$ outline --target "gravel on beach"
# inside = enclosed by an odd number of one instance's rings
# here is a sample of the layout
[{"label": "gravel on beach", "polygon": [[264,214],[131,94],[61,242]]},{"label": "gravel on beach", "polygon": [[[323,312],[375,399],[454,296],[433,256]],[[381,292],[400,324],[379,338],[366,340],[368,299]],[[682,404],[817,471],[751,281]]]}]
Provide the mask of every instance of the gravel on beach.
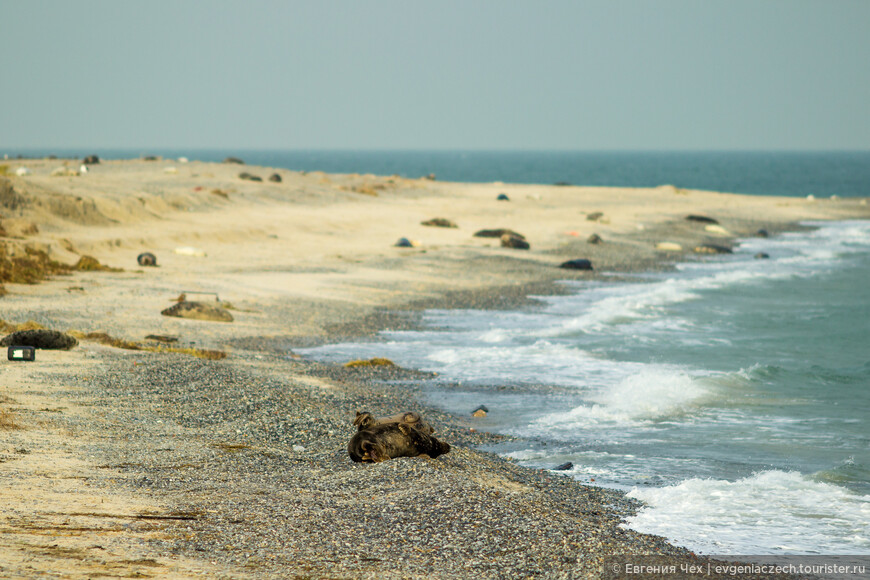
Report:
[{"label": "gravel on beach", "polygon": [[[468,431],[446,415],[419,406],[411,381],[418,373],[401,369],[357,370],[248,350],[222,361],[207,361],[185,356],[121,351],[97,346],[85,354],[98,360],[97,372],[52,377],[71,386],[76,403],[101,410],[91,418],[56,417],[74,432],[99,432],[99,439],[88,451],[111,477],[91,485],[120,486],[155,500],[173,514],[154,525],[161,533],[146,540],[157,557],[171,559],[177,556],[206,559],[226,577],[351,578],[598,578],[607,575],[613,563],[632,555],[656,555],[675,565],[705,561],[656,537],[621,528],[620,522],[639,506],[617,491],[581,485],[567,477],[522,467],[473,447],[499,436]],[[398,409],[422,411],[452,450],[439,458],[400,458],[377,464],[352,464],[345,450],[356,409],[385,415]]]}]

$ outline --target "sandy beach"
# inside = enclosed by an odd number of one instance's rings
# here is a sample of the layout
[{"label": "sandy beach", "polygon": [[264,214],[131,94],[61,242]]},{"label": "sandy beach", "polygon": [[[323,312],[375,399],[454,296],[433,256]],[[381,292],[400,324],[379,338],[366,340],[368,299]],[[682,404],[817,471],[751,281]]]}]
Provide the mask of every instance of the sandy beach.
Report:
[{"label": "sandy beach", "polygon": [[[547,471],[525,469],[474,447],[502,436],[476,430],[474,417],[448,415],[422,406],[412,381],[422,374],[413,369],[345,367],[318,363],[292,353],[294,348],[416,325],[425,308],[515,308],[531,295],[563,292],[557,281],[667,268],[677,261],[709,259],[693,250],[701,245],[731,246],[737,238],[796,229],[800,220],[870,219],[866,199],[815,200],[682,190],[666,184],[649,190],[567,186],[453,183],[388,176],[305,173],[227,163],[103,159],[81,174],[79,160],[8,160],[0,184],[0,246],[6,263],[38,255],[70,267],[88,255],[107,268],[54,274],[34,285],[4,281],[0,305],[3,333],[36,325],[81,336],[73,350],[37,350],[35,362],[0,362],[0,500],[6,508],[0,518],[0,577],[432,578],[603,577],[627,556],[655,555],[664,562],[695,563],[707,561],[661,539],[620,528],[623,518],[639,507],[619,492],[586,486]],[[351,463],[346,450],[356,410],[384,415],[410,409],[421,412],[454,449],[439,458],[403,458],[372,465]],[[222,305],[234,321],[217,322],[161,316],[181,295]],[[519,231],[531,249],[502,248],[499,238],[474,237],[475,231],[497,228]],[[593,262],[592,272],[558,268],[563,261],[583,258]],[[156,255],[157,267],[140,267],[136,257],[146,251]],[[139,349],[119,348],[93,333],[103,333]],[[432,218],[450,219],[457,227],[423,226]],[[221,352],[218,361],[194,356],[204,351]],[[173,344],[147,339],[150,334],[177,338]],[[717,224],[685,219],[689,214],[714,218]],[[412,247],[396,247],[400,237],[412,241]],[[242,171],[263,180],[240,179]]]}]

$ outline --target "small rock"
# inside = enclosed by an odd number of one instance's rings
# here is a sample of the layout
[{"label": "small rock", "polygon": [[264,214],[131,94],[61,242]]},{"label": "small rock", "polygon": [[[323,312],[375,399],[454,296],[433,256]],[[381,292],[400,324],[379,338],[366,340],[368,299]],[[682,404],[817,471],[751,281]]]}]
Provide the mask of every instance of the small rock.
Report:
[{"label": "small rock", "polygon": [[305,451],[305,447],[297,444],[292,446],[292,449],[294,452],[301,453]]},{"label": "small rock", "polygon": [[512,234],[505,234],[501,236],[501,247],[525,250],[530,249],[530,245],[523,237]]},{"label": "small rock", "polygon": [[672,242],[661,242],[656,245],[656,249],[659,251],[672,251],[679,252],[683,250],[682,246],[680,244]]},{"label": "small rock", "polygon": [[478,407],[473,411],[472,412],[472,416],[480,418],[481,417],[485,417],[489,411],[489,410],[486,406],[482,405]]}]

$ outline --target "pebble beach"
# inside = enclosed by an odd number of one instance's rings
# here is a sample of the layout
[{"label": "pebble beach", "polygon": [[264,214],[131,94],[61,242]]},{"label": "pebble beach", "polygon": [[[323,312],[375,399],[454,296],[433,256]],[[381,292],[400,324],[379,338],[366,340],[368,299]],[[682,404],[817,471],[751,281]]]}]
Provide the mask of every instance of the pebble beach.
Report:
[{"label": "pebble beach", "polygon": [[[165,160],[99,160],[82,173],[80,161],[39,159],[11,162],[0,181],[0,239],[6,264],[35,256],[66,267],[33,280],[4,279],[0,307],[5,335],[21,328],[49,328],[80,337],[71,350],[37,350],[35,362],[0,362],[0,500],[6,508],[0,519],[0,575],[7,577],[350,578],[623,578],[625,562],[646,556],[654,564],[706,566],[711,560],[621,525],[640,506],[621,492],[584,485],[551,471],[528,469],[477,448],[505,436],[478,430],[473,416],[452,416],[424,406],[417,390],[421,371],[393,366],[348,366],[312,361],[293,350],[348,338],[362,339],[384,329],[416,328],[425,308],[512,308],[538,295],[562,292],[557,282],[669,268],[676,262],[705,255],[696,248],[728,247],[741,237],[796,229],[800,220],[867,219],[870,213],[865,199],[814,200],[682,190],[671,186],[637,189],[451,183],[389,176],[307,173],[229,163]],[[420,412],[453,449],[439,458],[400,458],[376,464],[352,464],[346,449],[358,410],[384,416],[407,410]],[[232,323],[161,316],[181,296],[216,302],[232,315]],[[472,235],[487,227],[519,231],[531,248],[503,247],[499,239]],[[560,263],[588,259],[594,270],[565,270]],[[139,266],[136,257],[145,251],[156,255],[157,267]],[[434,217],[450,220],[456,228],[422,225]],[[99,267],[75,268],[85,257],[93,258]],[[715,217],[716,224],[686,219],[689,215]]]}]

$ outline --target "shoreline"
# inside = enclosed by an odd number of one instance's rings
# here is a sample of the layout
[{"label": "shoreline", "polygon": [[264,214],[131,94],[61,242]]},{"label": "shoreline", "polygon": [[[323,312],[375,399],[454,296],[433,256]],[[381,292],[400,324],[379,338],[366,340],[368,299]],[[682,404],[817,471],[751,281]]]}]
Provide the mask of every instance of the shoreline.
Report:
[{"label": "shoreline", "polygon": [[[114,337],[139,340],[149,331],[176,334],[183,343],[229,351],[224,361],[204,361],[183,355],[121,350],[87,341],[71,351],[37,351],[37,362],[1,367],[9,385],[0,402],[24,429],[13,429],[0,466],[20,482],[1,493],[6,503],[20,506],[3,524],[7,532],[0,550],[12,574],[59,568],[71,575],[107,570],[184,576],[257,577],[262,575],[492,577],[509,574],[599,577],[605,559],[615,554],[662,554],[676,562],[707,562],[662,540],[617,527],[633,504],[619,492],[586,486],[471,449],[499,435],[469,432],[460,418],[425,409],[407,388],[378,382],[379,377],[415,379],[416,370],[357,371],[284,356],[285,350],[415,324],[405,313],[436,307],[512,308],[529,300],[529,293],[558,292],[558,279],[589,277],[555,268],[563,258],[590,254],[599,271],[627,273],[665,267],[687,256],[656,253],[654,240],[718,240],[679,219],[687,206],[716,215],[733,235],[793,227],[795,213],[815,217],[813,205],[796,200],[766,200],[764,207],[783,209],[779,219],[761,222],[742,196],[654,191],[677,205],[640,229],[638,219],[631,191],[573,187],[574,195],[597,195],[590,209],[605,207],[610,224],[589,221],[587,209],[565,220],[563,187],[453,184],[363,176],[299,175],[284,171],[284,185],[238,182],[233,167],[197,163],[188,175],[165,173],[166,163],[109,162],[85,176],[54,178],[34,161],[35,179],[12,178],[14,193],[31,204],[0,210],[7,233],[22,220],[37,225],[38,233],[4,240],[9,246],[43,248],[67,264],[86,252],[123,272],[80,272],[32,286],[8,285],[3,302],[6,322],[24,323],[29,317],[52,329],[107,332]],[[423,411],[454,449],[439,459],[399,459],[372,466],[351,465],[344,451],[355,407],[390,415],[400,407]],[[179,290],[212,290],[234,305],[232,325],[154,317]],[[532,252],[524,254],[469,237],[479,224],[534,232]],[[409,222],[417,216],[431,217],[452,207],[474,225],[457,231],[424,230]],[[816,204],[820,218],[870,214],[858,201]],[[211,245],[202,261],[172,254],[170,249],[186,240]],[[158,269],[129,270],[138,251],[160,247]],[[421,247],[404,250],[387,245],[406,232],[429,237]],[[508,189],[520,210],[494,205],[494,193]],[[587,231],[606,231],[603,247],[585,244]],[[34,488],[54,502],[50,510],[28,499]],[[108,500],[122,526],[105,526]],[[568,226],[584,235],[564,235]]]}]

